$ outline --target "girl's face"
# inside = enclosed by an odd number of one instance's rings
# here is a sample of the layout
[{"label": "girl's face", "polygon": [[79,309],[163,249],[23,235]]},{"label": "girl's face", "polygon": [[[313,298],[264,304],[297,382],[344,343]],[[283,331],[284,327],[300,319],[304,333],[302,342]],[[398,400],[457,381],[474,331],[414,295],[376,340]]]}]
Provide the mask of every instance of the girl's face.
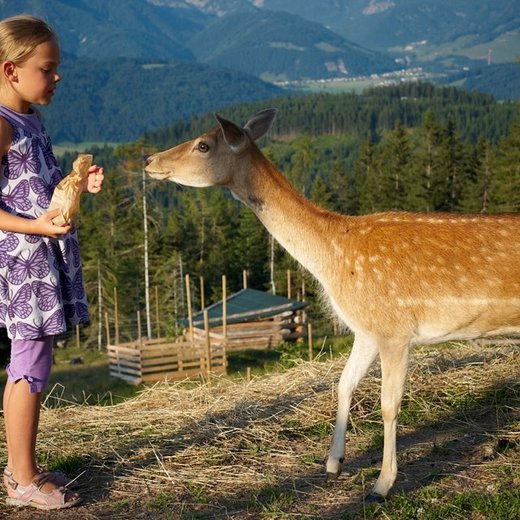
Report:
[{"label": "girl's face", "polygon": [[58,45],[55,40],[50,40],[40,44],[36,47],[34,52],[29,58],[19,65],[13,65],[12,75],[10,82],[12,89],[11,104],[16,105],[11,107],[21,112],[28,112],[31,104],[35,104],[46,105],[50,103],[54,94],[57,84],[60,79],[58,72],[58,67],[60,63],[60,53]]}]

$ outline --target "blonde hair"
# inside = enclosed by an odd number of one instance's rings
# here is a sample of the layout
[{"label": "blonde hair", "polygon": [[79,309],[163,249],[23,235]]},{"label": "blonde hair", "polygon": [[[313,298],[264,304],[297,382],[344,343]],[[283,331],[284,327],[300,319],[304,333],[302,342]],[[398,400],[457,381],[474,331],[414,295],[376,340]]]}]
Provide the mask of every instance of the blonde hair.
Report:
[{"label": "blonde hair", "polygon": [[0,63],[10,61],[18,65],[29,59],[39,44],[58,38],[54,31],[44,20],[28,15],[20,15],[4,19],[0,23]]}]

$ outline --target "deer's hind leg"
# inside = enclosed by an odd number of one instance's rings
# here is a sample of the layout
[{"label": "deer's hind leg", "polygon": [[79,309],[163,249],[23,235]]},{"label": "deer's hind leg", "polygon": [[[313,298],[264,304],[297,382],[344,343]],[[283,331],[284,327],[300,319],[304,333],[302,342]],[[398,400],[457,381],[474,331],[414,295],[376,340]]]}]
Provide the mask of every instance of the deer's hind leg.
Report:
[{"label": "deer's hind leg", "polygon": [[367,373],[375,358],[378,352],[378,344],[376,340],[370,336],[357,333],[355,338],[352,350],[341,375],[338,387],[338,406],[334,434],[332,444],[326,466],[327,478],[336,478],[341,472],[345,451],[346,431],[352,396],[359,383]]},{"label": "deer's hind leg", "polygon": [[381,471],[371,495],[372,498],[385,497],[388,493],[395,481],[397,474],[396,439],[397,431],[397,419],[400,408],[408,370],[410,341],[406,339],[401,341],[395,340],[388,340],[380,342],[380,353],[382,378],[381,385],[381,406],[384,425],[384,444]]}]

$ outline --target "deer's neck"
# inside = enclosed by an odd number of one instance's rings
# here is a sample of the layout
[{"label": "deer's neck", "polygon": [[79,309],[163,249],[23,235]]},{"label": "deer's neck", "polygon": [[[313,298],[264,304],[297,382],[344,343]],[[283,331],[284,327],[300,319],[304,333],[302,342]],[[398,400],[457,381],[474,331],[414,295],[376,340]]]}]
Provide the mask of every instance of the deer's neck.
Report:
[{"label": "deer's neck", "polygon": [[331,232],[333,232],[335,215],[319,208],[296,191],[272,164],[265,160],[251,168],[239,184],[231,186],[232,192],[243,202],[252,209],[273,237],[295,258],[318,279],[322,281],[331,275],[326,271],[330,265],[327,256],[330,249]]}]

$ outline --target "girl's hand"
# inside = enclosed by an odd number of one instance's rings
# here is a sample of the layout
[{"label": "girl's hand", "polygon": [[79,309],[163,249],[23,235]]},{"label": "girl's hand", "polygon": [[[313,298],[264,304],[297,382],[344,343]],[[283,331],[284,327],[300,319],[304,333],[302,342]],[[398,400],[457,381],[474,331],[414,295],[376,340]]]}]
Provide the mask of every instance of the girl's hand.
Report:
[{"label": "girl's hand", "polygon": [[60,210],[57,208],[41,215],[41,216],[36,219],[31,221],[31,234],[36,234],[48,236],[53,238],[57,238],[70,232],[72,228],[70,224],[61,226],[53,224],[52,219],[56,217],[60,214]]},{"label": "girl's hand", "polygon": [[96,165],[92,165],[88,171],[89,173],[85,181],[83,188],[83,192],[96,193],[100,192],[101,190],[104,179],[104,172],[103,168]]}]

